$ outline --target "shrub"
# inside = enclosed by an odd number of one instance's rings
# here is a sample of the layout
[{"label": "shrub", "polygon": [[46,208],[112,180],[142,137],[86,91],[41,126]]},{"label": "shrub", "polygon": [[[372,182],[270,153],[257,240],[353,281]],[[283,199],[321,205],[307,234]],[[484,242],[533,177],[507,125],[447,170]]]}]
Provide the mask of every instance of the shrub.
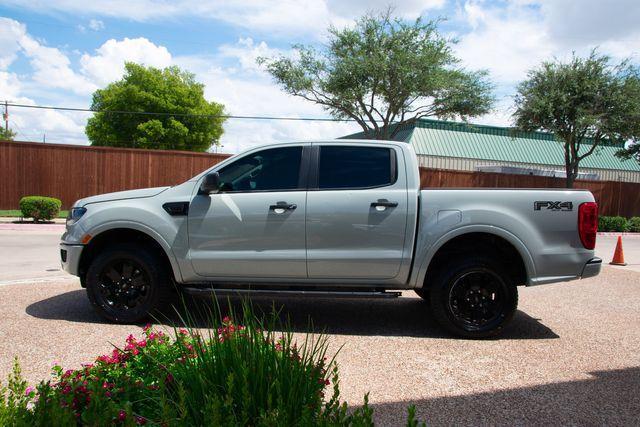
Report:
[{"label": "shrub", "polygon": [[[141,340],[130,335],[122,348],[115,348],[111,353],[97,358],[95,362],[76,370],[65,370],[55,365],[53,381],[41,382],[34,390],[21,380],[17,363],[7,389],[2,390],[0,401],[0,425],[64,425],[77,423],[87,425],[132,425],[136,424],[171,425],[284,425],[361,426],[372,425],[373,410],[369,408],[366,395],[363,407],[348,411],[347,403],[339,403],[338,372],[334,357],[327,361],[327,339],[323,336],[307,335],[300,347],[293,341],[291,332],[274,333],[271,325],[267,326],[245,313],[242,325],[237,324],[230,318],[225,318],[204,335],[192,329],[174,330],[175,338],[146,326]],[[330,383],[333,387],[332,397],[325,399],[324,393]],[[414,408],[410,408],[409,422],[415,426]]]},{"label": "shrub", "polygon": [[628,231],[628,226],[627,221],[624,217],[618,216],[610,217],[612,216],[601,216],[599,218],[598,231],[605,232],[611,231],[612,232],[624,232]]},{"label": "shrub", "polygon": [[49,220],[58,216],[61,206],[61,201],[55,198],[39,196],[25,196],[20,200],[19,205],[23,217],[28,218],[33,218],[35,222],[42,220]]},{"label": "shrub", "polygon": [[633,217],[628,220],[628,225],[629,231],[634,232],[640,232],[640,217],[635,216],[637,217]]}]

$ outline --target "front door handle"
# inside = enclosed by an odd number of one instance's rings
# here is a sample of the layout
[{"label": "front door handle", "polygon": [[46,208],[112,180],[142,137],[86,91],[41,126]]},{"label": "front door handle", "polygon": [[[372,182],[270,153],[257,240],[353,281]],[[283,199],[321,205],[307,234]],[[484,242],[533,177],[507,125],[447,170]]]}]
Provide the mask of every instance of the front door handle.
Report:
[{"label": "front door handle", "polygon": [[384,210],[389,207],[397,207],[399,203],[395,202],[391,202],[385,199],[379,199],[375,202],[371,202],[371,207],[376,208],[376,210]]},{"label": "front door handle", "polygon": [[276,213],[280,214],[287,210],[292,211],[290,210],[294,210],[298,207],[297,206],[296,204],[290,204],[281,200],[274,205],[270,205],[268,208]]}]

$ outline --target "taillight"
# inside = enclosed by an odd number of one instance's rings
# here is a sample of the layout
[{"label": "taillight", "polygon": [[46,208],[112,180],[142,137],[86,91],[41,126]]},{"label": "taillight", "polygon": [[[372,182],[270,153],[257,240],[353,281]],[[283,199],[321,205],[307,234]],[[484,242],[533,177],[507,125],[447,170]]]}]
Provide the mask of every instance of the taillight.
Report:
[{"label": "taillight", "polygon": [[598,205],[594,202],[586,202],[581,204],[580,203],[578,214],[578,229],[580,238],[583,245],[586,249],[595,249],[598,221]]}]

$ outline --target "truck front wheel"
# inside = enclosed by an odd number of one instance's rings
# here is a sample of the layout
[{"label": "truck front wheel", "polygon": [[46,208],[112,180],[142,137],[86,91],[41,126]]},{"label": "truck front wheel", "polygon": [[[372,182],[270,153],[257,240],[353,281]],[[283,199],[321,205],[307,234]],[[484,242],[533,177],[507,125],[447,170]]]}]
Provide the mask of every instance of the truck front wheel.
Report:
[{"label": "truck front wheel", "polygon": [[454,334],[469,338],[485,338],[498,335],[512,318],[517,308],[518,298],[516,285],[499,263],[490,258],[478,256],[470,256],[462,258],[457,258],[440,269],[429,286],[431,308],[435,318],[443,327]]},{"label": "truck front wheel", "polygon": [[149,248],[138,244],[119,244],[107,248],[97,255],[88,268],[86,276],[86,289],[89,300],[98,314],[111,321],[119,323],[136,323],[142,321],[155,311],[162,308],[169,300],[171,288],[169,278],[165,267]]}]

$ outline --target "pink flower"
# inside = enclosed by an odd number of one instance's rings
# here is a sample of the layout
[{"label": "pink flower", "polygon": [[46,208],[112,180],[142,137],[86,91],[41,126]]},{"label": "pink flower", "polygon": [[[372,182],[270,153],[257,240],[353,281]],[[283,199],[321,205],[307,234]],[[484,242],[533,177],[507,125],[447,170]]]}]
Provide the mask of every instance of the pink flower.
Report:
[{"label": "pink flower", "polygon": [[144,425],[148,422],[147,421],[144,417],[140,416],[135,416],[135,420],[138,425]]},{"label": "pink flower", "polygon": [[119,421],[125,421],[127,416],[126,412],[124,410],[120,410],[118,416]]},{"label": "pink flower", "polygon": [[31,386],[30,386],[26,388],[25,392],[25,396],[30,396],[34,391],[35,393],[35,388]]},{"label": "pink flower", "polygon": [[186,329],[182,328],[180,329],[179,330],[179,334],[183,335],[187,335],[188,333],[188,331]]},{"label": "pink flower", "polygon": [[144,326],[143,331],[146,332],[153,326],[149,323],[148,323]]}]

